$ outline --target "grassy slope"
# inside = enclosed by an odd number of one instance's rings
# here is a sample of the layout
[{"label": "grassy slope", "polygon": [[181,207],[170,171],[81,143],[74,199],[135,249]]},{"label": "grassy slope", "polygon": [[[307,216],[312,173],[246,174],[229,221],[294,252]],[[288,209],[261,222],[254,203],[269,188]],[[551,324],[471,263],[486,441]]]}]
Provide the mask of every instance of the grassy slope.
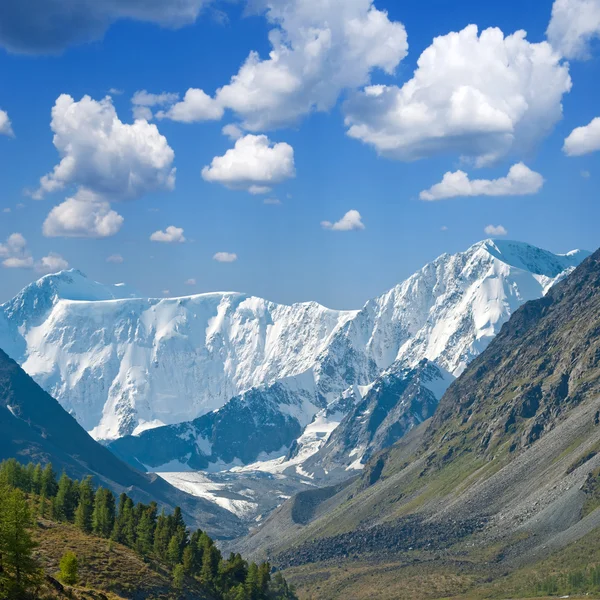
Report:
[{"label": "grassy slope", "polygon": [[[175,597],[205,599],[211,598],[199,585],[188,581],[188,590],[181,596],[172,596],[171,582],[169,573],[163,566],[144,562],[142,558],[130,549],[101,538],[85,534],[71,524],[53,522],[44,519],[39,521],[34,537],[39,544],[36,554],[46,574],[57,578],[59,561],[66,551],[72,551],[77,555],[79,563],[79,585],[74,587],[75,598],[100,597],[88,594],[92,591],[104,593],[108,599],[118,598],[137,599],[164,598]],[[67,596],[54,591],[47,585],[46,592],[50,598],[62,598]]]}]

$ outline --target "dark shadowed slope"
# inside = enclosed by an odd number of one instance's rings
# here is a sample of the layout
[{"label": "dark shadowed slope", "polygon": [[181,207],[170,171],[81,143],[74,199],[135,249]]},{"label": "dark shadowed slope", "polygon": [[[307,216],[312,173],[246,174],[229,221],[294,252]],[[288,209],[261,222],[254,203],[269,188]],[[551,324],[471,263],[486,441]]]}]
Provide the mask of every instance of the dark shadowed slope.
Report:
[{"label": "dark shadowed slope", "polygon": [[79,478],[92,473],[97,482],[117,492],[125,491],[136,500],[146,502],[153,500],[167,507],[181,506],[189,521],[218,537],[239,534],[242,529],[238,520],[229,512],[201,499],[195,498],[175,489],[159,477],[142,474],[122,462],[107,449],[93,440],[61,406],[58,402],[40,388],[16,363],[0,350],[0,459],[15,457],[22,462],[52,462],[56,470],[64,470],[72,477]]},{"label": "dark shadowed slope", "polygon": [[299,503],[306,501],[301,496],[293,499],[237,546],[251,551],[258,549],[287,565],[387,552],[392,554],[418,552],[419,560],[435,560],[435,556],[460,557],[489,570],[490,552],[495,556],[493,569],[498,571],[538,559],[600,527],[600,281],[600,251],[595,253],[544,298],[527,304],[517,311],[489,346],[447,390],[431,423],[417,428],[399,443],[371,459],[360,478],[319,498],[312,494],[309,518],[297,519]]}]

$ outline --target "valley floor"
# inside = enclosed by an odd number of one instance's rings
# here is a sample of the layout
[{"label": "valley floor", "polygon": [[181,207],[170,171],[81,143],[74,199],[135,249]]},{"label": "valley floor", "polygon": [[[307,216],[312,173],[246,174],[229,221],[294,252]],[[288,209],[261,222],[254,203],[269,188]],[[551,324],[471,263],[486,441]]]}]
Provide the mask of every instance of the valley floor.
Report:
[{"label": "valley floor", "polygon": [[509,600],[559,598],[600,598],[600,537],[595,530],[585,537],[546,559],[514,570],[509,569],[503,559],[506,548],[491,548],[475,555],[456,548],[444,554],[409,552],[396,556],[374,555],[370,557],[303,565],[285,570],[285,578],[297,586],[299,599],[306,600]]}]

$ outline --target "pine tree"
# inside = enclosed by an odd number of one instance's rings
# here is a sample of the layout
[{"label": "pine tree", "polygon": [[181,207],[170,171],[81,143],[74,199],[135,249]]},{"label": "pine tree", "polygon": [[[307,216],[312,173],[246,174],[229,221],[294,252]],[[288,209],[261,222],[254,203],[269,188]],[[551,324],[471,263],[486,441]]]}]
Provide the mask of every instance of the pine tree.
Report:
[{"label": "pine tree", "polygon": [[55,497],[57,492],[56,473],[54,472],[52,464],[48,463],[45,467],[42,473],[41,488],[40,493],[45,493],[47,498],[51,498]]},{"label": "pine tree", "polygon": [[60,573],[59,577],[63,583],[70,585],[75,585],[78,580],[78,560],[76,555],[72,551],[67,551],[63,556],[59,564]]},{"label": "pine tree", "polygon": [[245,584],[246,592],[249,600],[259,600],[259,571],[258,567],[255,563],[251,563],[248,568],[248,572]]},{"label": "pine tree", "polygon": [[32,490],[34,494],[40,495],[42,491],[42,483],[43,473],[41,465],[38,463],[35,467],[33,474],[32,483]]},{"label": "pine tree", "polygon": [[72,522],[76,506],[76,497],[73,482],[64,471],[58,483],[58,488],[54,502],[54,517],[59,520]]},{"label": "pine tree", "polygon": [[185,574],[183,566],[179,564],[174,567],[172,579],[173,583],[173,587],[177,590],[182,590],[184,584],[185,578]]},{"label": "pine tree", "polygon": [[219,563],[221,558],[220,553],[214,545],[209,545],[204,552],[202,562],[202,568],[200,574],[200,578],[204,583],[208,584],[215,580],[218,574],[219,568]]},{"label": "pine tree", "polygon": [[92,518],[94,506],[94,493],[91,481],[91,477],[87,477],[80,482],[79,489],[79,500],[75,514],[75,525],[85,533],[90,533],[92,530]]},{"label": "pine tree", "polygon": [[137,540],[136,545],[138,552],[143,556],[149,555],[153,549],[154,536],[156,525],[156,503],[143,509],[136,531],[136,536]]},{"label": "pine tree", "polygon": [[258,569],[258,578],[257,582],[259,591],[260,594],[264,595],[268,592],[269,584],[271,578],[270,574],[271,568],[270,564],[267,562],[262,562]]},{"label": "pine tree", "polygon": [[26,595],[27,590],[39,583],[41,577],[39,568],[33,557],[33,551],[36,545],[31,536],[31,531],[33,524],[28,504],[22,491],[15,489],[7,491],[0,492],[0,597],[13,598],[20,598]]},{"label": "pine tree", "polygon": [[182,555],[180,544],[180,542],[177,535],[173,535],[168,545],[167,554],[167,560],[171,566],[175,566],[181,561]]},{"label": "pine tree", "polygon": [[98,535],[105,538],[109,538],[113,532],[115,524],[115,502],[114,497],[111,491],[105,488],[100,487],[96,492],[94,503],[94,508],[92,516],[92,523],[93,531]]},{"label": "pine tree", "polygon": [[168,547],[170,540],[170,536],[167,519],[163,510],[158,518],[154,538],[154,552],[161,560],[166,560]]}]

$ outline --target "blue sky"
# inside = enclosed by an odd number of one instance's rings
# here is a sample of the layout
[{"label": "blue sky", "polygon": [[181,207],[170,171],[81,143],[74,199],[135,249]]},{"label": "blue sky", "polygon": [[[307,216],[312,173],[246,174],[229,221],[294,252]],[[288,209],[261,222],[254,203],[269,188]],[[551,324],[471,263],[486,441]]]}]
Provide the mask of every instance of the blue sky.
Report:
[{"label": "blue sky", "polygon": [[[334,308],[354,308],[392,286],[441,253],[458,251],[487,236],[486,226],[503,227],[507,236],[558,252],[599,246],[600,137],[600,103],[599,0],[557,0],[550,30],[553,2],[525,0],[496,3],[470,1],[258,0],[252,3],[195,0],[107,3],[65,23],[72,0],[31,1],[30,11],[21,10],[19,0],[6,0],[0,11],[0,108],[10,121],[1,136],[0,257],[3,261],[0,300],[5,301],[42,273],[67,264],[102,282],[125,281],[148,296],[179,295],[218,290],[240,290],[281,302],[315,300]],[[132,98],[139,90],[168,95],[145,111],[133,130]],[[247,70],[255,79],[228,86],[254,50],[258,56]],[[460,170],[467,174],[431,191],[434,201],[420,200],[420,194]],[[282,39],[277,64],[268,63],[274,32]],[[204,92],[200,102],[179,104],[189,88]],[[410,99],[406,85],[417,71],[417,94]],[[238,142],[221,131],[227,124],[236,124]],[[66,155],[63,169],[40,185]],[[506,180],[510,168],[522,163],[525,167]],[[50,111],[61,104],[52,127]],[[527,38],[507,37],[526,29]],[[489,26],[501,30],[486,37]],[[225,253],[231,262],[214,260]],[[432,51],[434,37],[442,36]]]}]

